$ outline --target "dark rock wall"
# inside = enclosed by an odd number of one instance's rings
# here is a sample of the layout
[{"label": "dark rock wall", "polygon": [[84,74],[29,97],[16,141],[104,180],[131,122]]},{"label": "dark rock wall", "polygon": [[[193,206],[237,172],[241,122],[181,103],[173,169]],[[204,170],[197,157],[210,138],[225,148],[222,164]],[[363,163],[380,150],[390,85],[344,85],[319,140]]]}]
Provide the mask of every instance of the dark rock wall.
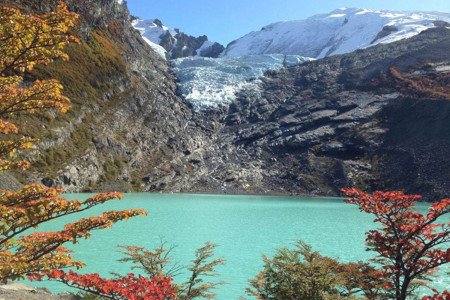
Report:
[{"label": "dark rock wall", "polygon": [[218,149],[229,149],[230,153],[222,162],[227,168],[212,168],[214,175],[205,180],[205,190],[217,183],[215,179],[219,178],[224,191],[235,190],[240,192],[301,193],[327,195],[338,195],[340,187],[355,186],[368,190],[381,189],[398,189],[433,197],[449,195],[449,175],[450,162],[445,150],[450,146],[448,124],[450,101],[449,71],[440,71],[450,64],[450,29],[436,28],[411,39],[312,62],[297,67],[267,73],[259,91],[244,90],[237,101],[231,105],[221,122],[222,127],[216,132]]}]

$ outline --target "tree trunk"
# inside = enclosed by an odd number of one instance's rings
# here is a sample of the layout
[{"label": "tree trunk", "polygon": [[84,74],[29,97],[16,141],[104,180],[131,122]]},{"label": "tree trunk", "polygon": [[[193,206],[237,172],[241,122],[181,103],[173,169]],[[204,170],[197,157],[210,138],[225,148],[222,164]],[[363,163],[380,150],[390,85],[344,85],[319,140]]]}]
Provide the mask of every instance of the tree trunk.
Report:
[{"label": "tree trunk", "polygon": [[408,288],[410,283],[410,279],[405,279],[402,284],[399,296],[398,300],[406,300],[407,298],[408,292]]}]

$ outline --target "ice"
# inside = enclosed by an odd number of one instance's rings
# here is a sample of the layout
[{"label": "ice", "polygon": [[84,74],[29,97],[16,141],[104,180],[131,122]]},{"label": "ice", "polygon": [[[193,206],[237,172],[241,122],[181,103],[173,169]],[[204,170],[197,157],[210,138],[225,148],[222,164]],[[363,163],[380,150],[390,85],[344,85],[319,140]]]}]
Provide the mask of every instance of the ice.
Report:
[{"label": "ice", "polygon": [[274,70],[279,69],[284,66],[291,66],[300,64],[311,59],[300,56],[287,56],[279,54],[275,55],[261,55],[237,57],[213,58],[193,57],[178,59],[171,61],[174,70],[180,83],[180,90],[183,97],[191,103],[195,110],[203,110],[212,107],[217,107],[229,104],[236,99],[236,95],[242,88],[248,88],[258,90],[259,78],[268,70]]}]

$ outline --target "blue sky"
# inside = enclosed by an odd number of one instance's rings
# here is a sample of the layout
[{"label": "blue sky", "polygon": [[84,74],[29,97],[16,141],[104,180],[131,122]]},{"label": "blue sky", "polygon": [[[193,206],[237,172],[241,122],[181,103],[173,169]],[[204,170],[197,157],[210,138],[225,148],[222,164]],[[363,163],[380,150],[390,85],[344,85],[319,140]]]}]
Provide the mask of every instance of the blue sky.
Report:
[{"label": "blue sky", "polygon": [[408,10],[420,10],[450,12],[450,0],[316,0],[195,0],[128,0],[128,5],[132,14],[144,19],[158,18],[169,27],[179,28],[188,34],[196,36],[206,34],[210,40],[218,41],[225,45],[233,40],[273,22],[284,20],[294,20],[303,19],[315,14],[328,12],[341,7],[351,7],[381,9]]}]

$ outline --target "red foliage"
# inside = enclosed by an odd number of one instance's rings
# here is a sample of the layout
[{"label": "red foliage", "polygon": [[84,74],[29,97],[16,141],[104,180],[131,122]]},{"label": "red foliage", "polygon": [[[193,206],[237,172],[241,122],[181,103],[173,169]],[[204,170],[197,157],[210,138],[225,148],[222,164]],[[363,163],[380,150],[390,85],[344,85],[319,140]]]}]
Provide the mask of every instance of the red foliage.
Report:
[{"label": "red foliage", "polygon": [[78,274],[73,271],[65,272],[61,270],[52,270],[37,274],[29,275],[30,280],[41,281],[45,279],[62,282],[69,286],[110,299],[119,300],[170,300],[176,298],[176,291],[171,278],[163,277],[154,277],[150,279],[146,277],[129,274],[123,277],[111,279],[106,279],[101,277],[97,274],[90,274],[82,275]]},{"label": "red foliage", "polygon": [[440,293],[436,291],[435,290],[435,294],[432,296],[426,296],[421,299],[423,300],[450,300],[450,291],[445,291],[441,293]]},{"label": "red foliage", "polygon": [[450,100],[450,85],[448,84],[450,79],[450,73],[438,72],[430,72],[423,74],[407,74],[401,72],[395,68],[390,68],[390,75],[393,77],[388,79],[388,85],[392,86],[399,90],[402,94],[413,96],[424,96],[433,98]]},{"label": "red foliage", "polygon": [[444,199],[430,206],[428,213],[424,215],[413,210],[416,200],[422,197],[415,195],[406,195],[402,192],[376,192],[368,194],[356,189],[342,189],[349,198],[345,202],[358,205],[360,210],[375,215],[375,222],[382,224],[380,229],[368,231],[366,241],[369,249],[378,253],[378,257],[375,261],[381,264],[384,276],[390,280],[391,289],[395,299],[405,299],[412,291],[412,283],[419,284],[418,280],[423,280],[440,266],[450,262],[450,248],[446,248],[446,243],[450,242],[450,222],[439,224],[435,223],[440,217],[450,212],[450,199]]}]

